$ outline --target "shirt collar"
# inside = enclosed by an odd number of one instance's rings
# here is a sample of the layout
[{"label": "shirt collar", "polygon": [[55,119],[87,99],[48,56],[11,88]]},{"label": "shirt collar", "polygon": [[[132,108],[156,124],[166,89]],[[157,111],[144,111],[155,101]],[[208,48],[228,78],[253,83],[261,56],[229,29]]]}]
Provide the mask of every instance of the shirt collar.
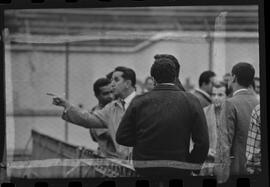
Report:
[{"label": "shirt collar", "polygon": [[158,85],[169,85],[174,86],[176,84],[172,83],[161,83]]},{"label": "shirt collar", "polygon": [[196,90],[211,100],[211,96],[206,92],[203,90],[199,88],[196,89]]},{"label": "shirt collar", "polygon": [[124,99],[125,104],[125,108],[127,109],[129,105],[132,100],[136,95],[136,93],[134,90],[131,94]]},{"label": "shirt collar", "polygon": [[238,93],[242,91],[247,91],[249,90],[244,88],[242,89],[237,90],[233,93],[233,97],[234,96]]}]

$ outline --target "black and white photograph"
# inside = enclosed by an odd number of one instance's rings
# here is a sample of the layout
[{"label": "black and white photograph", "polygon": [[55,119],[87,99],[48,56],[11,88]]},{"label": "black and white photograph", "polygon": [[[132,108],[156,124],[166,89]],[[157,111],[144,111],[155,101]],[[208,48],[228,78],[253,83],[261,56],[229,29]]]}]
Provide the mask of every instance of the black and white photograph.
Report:
[{"label": "black and white photograph", "polygon": [[144,177],[169,177],[180,178],[190,176],[198,177],[203,176],[216,177],[218,183],[226,183],[231,177],[241,175],[261,175],[262,169],[260,96],[259,7],[255,5],[223,6],[174,6],[152,7],[77,8],[71,9],[12,9],[4,11],[4,16],[5,88],[6,135],[5,139],[6,159],[6,174],[8,178],[24,178],[28,179],[51,178]]}]

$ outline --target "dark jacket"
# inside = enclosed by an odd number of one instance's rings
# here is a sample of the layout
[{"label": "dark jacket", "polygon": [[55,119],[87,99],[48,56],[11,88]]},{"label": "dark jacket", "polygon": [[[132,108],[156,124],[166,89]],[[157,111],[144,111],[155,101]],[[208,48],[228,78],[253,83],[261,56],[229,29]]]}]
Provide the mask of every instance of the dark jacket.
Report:
[{"label": "dark jacket", "polygon": [[[140,96],[137,96],[131,103],[120,123],[116,136],[116,140],[119,144],[127,146],[134,147],[133,152],[133,160],[137,161],[144,160],[166,160],[199,163],[203,163],[207,155],[209,147],[209,140],[207,126],[205,116],[202,108],[197,98],[191,94],[180,90],[179,87],[170,85],[157,85],[152,91]],[[194,143],[194,149],[189,153],[190,140],[191,135]],[[135,168],[137,171],[136,164],[134,164]]]}]

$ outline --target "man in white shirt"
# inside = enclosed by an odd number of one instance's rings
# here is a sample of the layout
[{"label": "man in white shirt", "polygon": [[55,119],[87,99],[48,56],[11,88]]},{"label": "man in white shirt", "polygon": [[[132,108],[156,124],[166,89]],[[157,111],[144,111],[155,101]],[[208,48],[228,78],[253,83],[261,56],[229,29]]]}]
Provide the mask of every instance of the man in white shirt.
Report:
[{"label": "man in white shirt", "polygon": [[116,67],[112,75],[112,87],[113,93],[118,99],[113,101],[105,106],[102,110],[94,111],[91,115],[88,111],[84,111],[76,107],[71,105],[68,101],[60,97],[53,97],[53,105],[64,107],[64,111],[62,117],[65,120],[74,124],[87,128],[107,128],[114,142],[116,149],[118,157],[116,158],[129,159],[131,150],[131,148],[124,146],[119,145],[115,140],[115,135],[118,128],[120,122],[125,111],[128,107],[133,98],[136,96],[135,88],[136,80],[136,76],[135,72],[131,69],[126,67]]}]

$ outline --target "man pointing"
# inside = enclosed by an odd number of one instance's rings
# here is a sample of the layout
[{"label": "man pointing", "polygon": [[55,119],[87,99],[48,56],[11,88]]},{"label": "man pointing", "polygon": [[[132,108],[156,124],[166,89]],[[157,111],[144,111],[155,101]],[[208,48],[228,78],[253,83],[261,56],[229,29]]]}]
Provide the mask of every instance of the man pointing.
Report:
[{"label": "man pointing", "polygon": [[53,102],[54,105],[63,107],[64,111],[62,117],[65,120],[74,124],[87,128],[107,128],[112,138],[116,148],[118,158],[127,159],[130,154],[130,148],[123,146],[119,145],[115,140],[115,135],[125,110],[129,105],[132,100],[136,95],[135,88],[136,80],[136,76],[135,72],[131,69],[126,67],[116,67],[113,72],[112,77],[112,89],[115,95],[118,99],[113,101],[105,106],[103,109],[89,113],[88,111],[84,111],[76,107],[71,105],[68,101],[60,97],[54,97]]}]

